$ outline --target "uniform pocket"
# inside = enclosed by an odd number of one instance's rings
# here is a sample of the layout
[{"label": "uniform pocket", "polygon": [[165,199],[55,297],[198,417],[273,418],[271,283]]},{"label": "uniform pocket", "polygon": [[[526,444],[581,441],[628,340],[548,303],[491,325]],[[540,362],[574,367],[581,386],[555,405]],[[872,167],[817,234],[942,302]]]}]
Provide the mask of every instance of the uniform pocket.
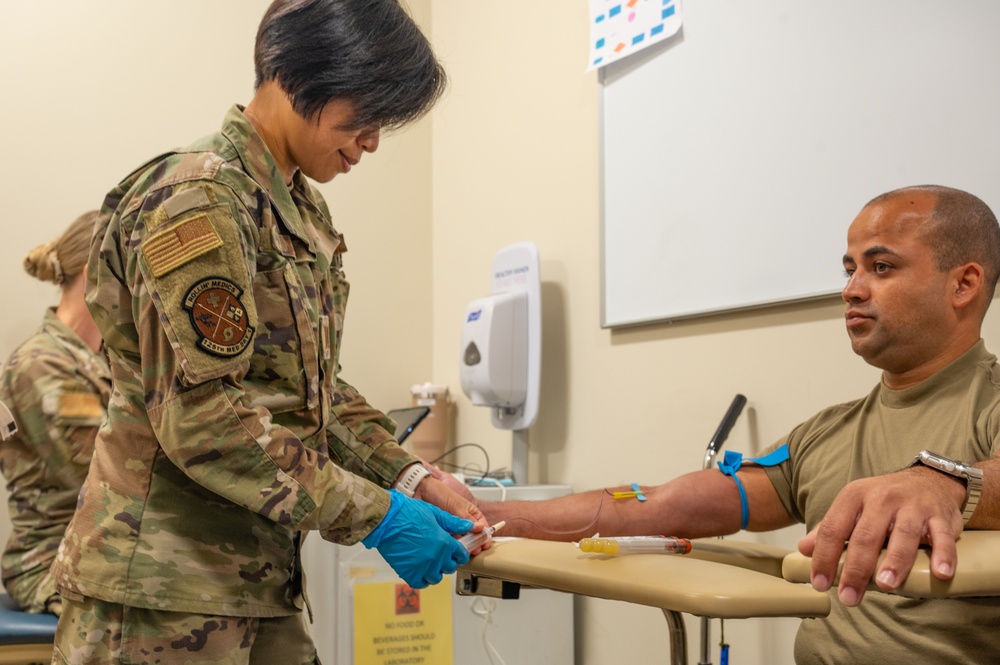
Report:
[{"label": "uniform pocket", "polygon": [[307,404],[308,384],[305,367],[303,333],[309,336],[309,330],[302,331],[289,281],[289,272],[293,271],[292,264],[287,263],[280,268],[256,272],[253,283],[254,299],[257,306],[259,324],[247,379],[252,383],[251,399],[254,406],[263,406],[273,413],[280,413],[304,408]]},{"label": "uniform pocket", "polygon": [[328,339],[328,343],[332,345],[332,361],[334,368],[339,367],[339,353],[343,336],[345,316],[350,289],[350,285],[341,270],[336,268],[332,271],[331,280],[332,310],[331,314],[332,332],[332,338]]}]

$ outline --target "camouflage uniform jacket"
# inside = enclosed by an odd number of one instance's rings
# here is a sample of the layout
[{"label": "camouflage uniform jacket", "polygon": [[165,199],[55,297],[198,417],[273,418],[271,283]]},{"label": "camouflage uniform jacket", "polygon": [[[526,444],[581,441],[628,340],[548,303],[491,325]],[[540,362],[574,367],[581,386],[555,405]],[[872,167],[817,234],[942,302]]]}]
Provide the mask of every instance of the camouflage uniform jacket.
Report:
[{"label": "camouflage uniform jacket", "polygon": [[282,616],[302,608],[299,531],[318,530],[326,540],[352,545],[381,522],[390,504],[387,489],[403,467],[417,459],[400,449],[389,433],[395,425],[338,377],[338,358],[348,287],[340,267],[344,243],[332,226],[327,205],[299,171],[287,187],[270,152],[237,105],[228,112],[221,131],[183,149],[156,158],[125,179],[105,200],[89,263],[87,301],[108,350],[114,386],[106,426],[99,433],[90,473],[54,569],[60,592],[153,609],[239,616]]},{"label": "camouflage uniform jacket", "polygon": [[2,578],[8,593],[24,609],[35,612],[46,611],[46,602],[55,592],[55,586],[49,573],[65,531],[73,515],[80,489],[86,477],[97,431],[104,418],[111,390],[111,383],[107,361],[103,354],[93,352],[79,337],[56,317],[55,310],[46,311],[41,328],[11,355],[4,368],[0,398],[10,408],[18,428],[14,437],[0,443],[0,469],[7,481],[9,511],[13,529],[2,557]]}]

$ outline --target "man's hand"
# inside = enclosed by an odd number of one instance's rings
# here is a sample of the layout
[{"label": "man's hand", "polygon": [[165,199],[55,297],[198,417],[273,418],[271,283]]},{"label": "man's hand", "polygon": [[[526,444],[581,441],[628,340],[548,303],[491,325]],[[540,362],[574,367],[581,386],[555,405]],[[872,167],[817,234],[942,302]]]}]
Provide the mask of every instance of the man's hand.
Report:
[{"label": "man's hand", "polygon": [[[918,548],[922,543],[931,545],[931,569],[936,578],[947,580],[953,576],[957,561],[956,542],[963,529],[961,509],[967,493],[961,480],[924,467],[914,467],[890,474],[851,482],[841,490],[823,519],[799,544],[800,553],[812,557],[811,580],[816,590],[827,591],[836,577],[839,559],[847,544],[838,592],[841,602],[848,606],[858,606],[874,572],[877,586],[886,591],[895,590],[904,582],[915,560]],[[875,571],[884,544],[887,552],[882,565]]]},{"label": "man's hand", "polygon": [[[471,492],[468,499],[453,490],[436,476],[436,474],[424,479],[416,488],[415,497],[440,508],[460,518],[471,520],[474,524],[472,532],[478,533],[488,526],[487,519],[471,499]],[[489,549],[489,542],[486,545],[471,552],[472,555],[477,555],[484,549]]]},{"label": "man's hand", "polygon": [[424,464],[431,473],[433,477],[445,484],[451,490],[471,503],[476,504],[476,500],[473,496],[467,485],[451,474],[442,470],[430,463],[424,462]]}]

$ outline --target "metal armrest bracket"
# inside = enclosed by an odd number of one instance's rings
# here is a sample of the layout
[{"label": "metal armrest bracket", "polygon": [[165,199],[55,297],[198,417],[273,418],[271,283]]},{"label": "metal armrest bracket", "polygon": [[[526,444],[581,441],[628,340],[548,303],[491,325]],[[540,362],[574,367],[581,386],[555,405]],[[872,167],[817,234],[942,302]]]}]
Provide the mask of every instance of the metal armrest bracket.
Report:
[{"label": "metal armrest bracket", "polygon": [[464,570],[458,570],[456,577],[456,591],[457,595],[470,596],[475,595],[506,599],[519,599],[521,584],[514,582],[510,582],[494,578],[480,576]]}]

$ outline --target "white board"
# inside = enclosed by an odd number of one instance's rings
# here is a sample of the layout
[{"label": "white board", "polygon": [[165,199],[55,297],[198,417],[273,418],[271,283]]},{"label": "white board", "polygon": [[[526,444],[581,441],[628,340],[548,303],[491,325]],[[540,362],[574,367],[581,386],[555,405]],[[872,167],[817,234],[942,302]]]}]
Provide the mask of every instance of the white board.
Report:
[{"label": "white board", "polygon": [[602,325],[609,327],[675,319],[837,294],[844,283],[841,262],[849,223],[868,200],[885,191],[906,185],[939,184],[966,189],[1000,212],[1000,3],[995,0],[844,0],[836,3],[795,0],[690,0],[684,3],[684,27],[679,35],[605,69],[602,74]]}]

